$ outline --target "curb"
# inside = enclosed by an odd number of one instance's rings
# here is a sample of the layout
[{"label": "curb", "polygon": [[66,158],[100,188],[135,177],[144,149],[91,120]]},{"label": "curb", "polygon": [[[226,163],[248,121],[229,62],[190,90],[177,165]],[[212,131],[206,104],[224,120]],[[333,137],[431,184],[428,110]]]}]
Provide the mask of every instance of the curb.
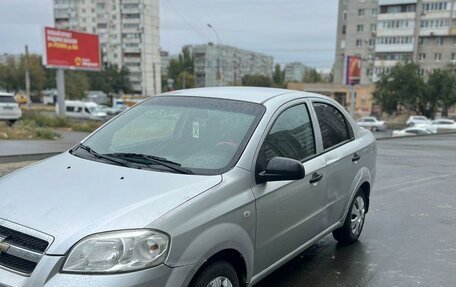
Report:
[{"label": "curb", "polygon": [[31,161],[37,161],[42,160],[59,154],[62,152],[54,152],[50,153],[46,153],[32,154],[10,155],[4,156],[0,156],[0,164],[14,163],[18,162]]}]

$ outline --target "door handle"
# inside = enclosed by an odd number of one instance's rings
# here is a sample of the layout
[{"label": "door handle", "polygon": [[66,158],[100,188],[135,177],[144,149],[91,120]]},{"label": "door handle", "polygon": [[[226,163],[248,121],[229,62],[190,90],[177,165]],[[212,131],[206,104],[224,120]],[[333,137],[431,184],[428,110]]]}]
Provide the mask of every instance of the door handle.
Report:
[{"label": "door handle", "polygon": [[310,184],[314,184],[322,180],[323,176],[324,175],[314,172],[316,173],[313,173],[312,177],[309,182]]},{"label": "door handle", "polygon": [[353,155],[352,162],[356,162],[360,160],[361,156],[357,153],[356,153]]}]

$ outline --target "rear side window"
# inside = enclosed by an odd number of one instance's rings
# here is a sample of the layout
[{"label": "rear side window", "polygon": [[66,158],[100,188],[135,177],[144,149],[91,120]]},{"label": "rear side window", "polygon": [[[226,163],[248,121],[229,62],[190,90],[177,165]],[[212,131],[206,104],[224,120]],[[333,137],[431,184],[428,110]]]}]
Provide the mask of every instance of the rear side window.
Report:
[{"label": "rear side window", "polygon": [[335,146],[339,144],[352,138],[352,132],[347,120],[341,112],[336,108],[331,105],[323,103],[314,103],[313,105],[316,113],[320,128],[322,136],[323,145],[325,150]]},{"label": "rear side window", "polygon": [[16,101],[14,97],[12,96],[0,96],[0,103],[16,103]]},{"label": "rear side window", "polygon": [[261,171],[265,170],[268,162],[274,157],[285,157],[301,161],[315,154],[315,146],[314,135],[312,125],[306,105],[302,104],[290,108],[283,112],[276,120],[264,142],[258,158],[257,168]]}]

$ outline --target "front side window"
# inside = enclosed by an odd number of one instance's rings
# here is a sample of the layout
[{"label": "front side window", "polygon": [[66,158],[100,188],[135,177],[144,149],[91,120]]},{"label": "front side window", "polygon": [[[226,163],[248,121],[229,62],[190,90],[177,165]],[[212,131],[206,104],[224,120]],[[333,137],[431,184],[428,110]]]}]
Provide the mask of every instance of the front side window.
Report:
[{"label": "front side window", "polygon": [[312,125],[307,108],[305,104],[301,104],[290,108],[283,112],[277,119],[272,127],[263,144],[258,157],[257,171],[264,171],[268,162],[274,157],[284,157],[302,161],[316,153],[315,146],[314,135]]},{"label": "front side window", "polygon": [[[196,174],[220,174],[232,168],[238,159],[265,110],[264,106],[259,104],[237,101],[208,98],[171,96],[173,97],[155,97],[136,106],[118,117],[82,143],[101,155],[120,157],[124,160],[128,160],[139,155],[158,158],[190,170]],[[96,158],[86,156],[87,159],[96,160]],[[82,150],[80,156],[87,154]],[[147,158],[141,158],[146,163]]]},{"label": "front side window", "polygon": [[325,150],[335,146],[346,141],[350,140],[352,137],[352,132],[348,122],[342,113],[336,108],[331,105],[323,103],[314,103],[313,105],[316,113],[320,128],[322,136],[323,144]]}]

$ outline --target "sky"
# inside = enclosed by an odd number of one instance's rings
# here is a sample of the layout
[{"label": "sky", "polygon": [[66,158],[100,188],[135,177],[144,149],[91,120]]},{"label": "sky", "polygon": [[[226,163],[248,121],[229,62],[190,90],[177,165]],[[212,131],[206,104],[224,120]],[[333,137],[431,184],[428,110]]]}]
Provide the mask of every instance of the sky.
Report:
[{"label": "sky", "polygon": [[[220,43],[261,52],[274,57],[275,62],[282,64],[297,61],[319,69],[329,70],[332,66],[334,60],[337,19],[337,0],[205,0],[160,0],[160,43],[162,50],[168,51],[172,54],[177,54],[185,44],[218,43],[217,35],[206,24],[210,24],[217,32]],[[2,16],[0,20],[0,53],[21,53],[27,43],[31,52],[43,54],[43,26],[53,26],[53,15],[52,0],[0,0],[0,9]]]}]

